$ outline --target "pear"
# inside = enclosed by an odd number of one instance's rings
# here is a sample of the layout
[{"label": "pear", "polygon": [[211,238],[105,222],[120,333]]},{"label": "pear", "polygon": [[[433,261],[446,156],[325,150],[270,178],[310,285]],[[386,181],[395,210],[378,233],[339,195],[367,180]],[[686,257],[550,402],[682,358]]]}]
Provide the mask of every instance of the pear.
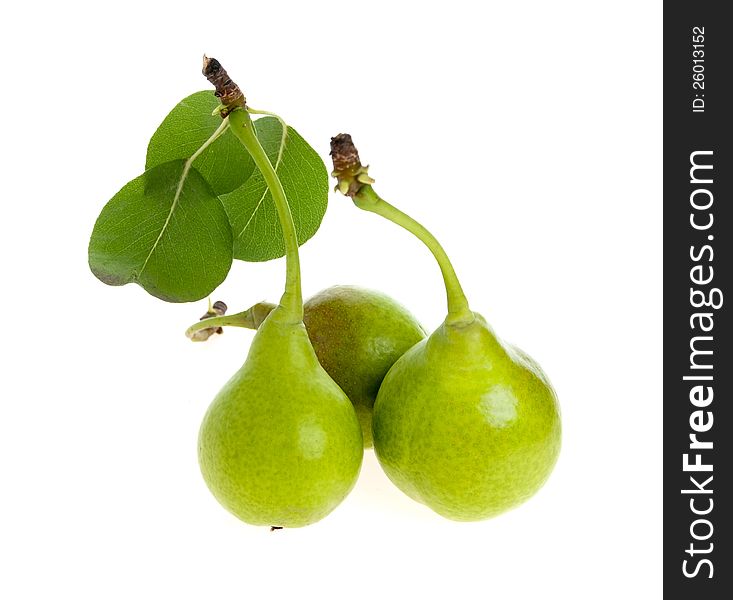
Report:
[{"label": "pear", "polygon": [[357,207],[377,214],[405,228],[426,244],[439,264],[446,287],[448,314],[442,325],[426,339],[418,343],[397,360],[384,379],[374,405],[373,428],[375,453],[386,474],[403,492],[447,518],[459,521],[473,521],[489,518],[517,506],[532,496],[547,480],[558,458],[561,442],[561,424],[558,400],[548,378],[529,356],[498,338],[482,316],[472,311],[446,253],[434,237],[419,223],[378,196],[370,184],[374,182],[361,163],[350,136],[342,134],[332,139],[334,173],[339,181],[337,189],[350,196]]},{"label": "pear", "polygon": [[[397,359],[426,336],[425,330],[407,309],[389,296],[380,292],[350,285],[338,285],[322,290],[305,302],[303,320],[313,347],[321,365],[346,394],[354,406],[362,428],[364,448],[372,448],[372,410],[380,386],[386,374]],[[189,328],[187,335],[194,341],[206,341],[214,332],[221,332],[221,325],[232,325],[256,329],[274,308],[274,304],[261,302],[240,313],[224,317],[215,310],[217,305],[227,306],[219,302],[202,317],[202,321]]]},{"label": "pear", "polygon": [[341,285],[331,287],[318,293],[307,301],[304,308],[304,323],[320,363],[346,394],[354,406],[361,425],[365,449],[372,447],[372,410],[382,381],[390,368],[404,353],[426,336],[426,332],[410,312],[395,300],[383,293],[354,286]]},{"label": "pear", "polygon": [[[286,252],[285,290],[279,304],[266,318],[255,335],[245,362],[218,394],[206,412],[200,429],[198,447],[199,463],[204,480],[215,497],[229,511],[247,523],[275,527],[301,527],[315,522],[327,515],[344,499],[356,482],[363,455],[361,428],[351,401],[319,364],[304,325],[300,267],[297,235],[286,196],[276,172],[259,142],[246,107],[236,104],[224,106],[229,128],[252,157],[271,193],[282,229]],[[205,58],[205,74],[212,61]]]},{"label": "pear", "polygon": [[375,450],[379,461],[389,478],[409,496],[448,518],[460,521],[473,521],[492,517],[518,505],[532,496],[549,477],[560,451],[561,425],[557,398],[547,378],[536,363],[524,353],[498,339],[482,316],[477,314],[470,323],[445,322],[426,340],[416,345],[395,363],[382,384],[374,409]]},{"label": "pear", "polygon": [[244,364],[218,394],[205,415],[199,435],[199,460],[202,473],[210,490],[223,506],[245,522],[256,525],[299,527],[318,521],[334,509],[346,496],[355,484],[362,460],[361,430],[353,408],[347,397],[320,365],[303,324],[280,320],[277,309],[264,320],[256,333]]}]

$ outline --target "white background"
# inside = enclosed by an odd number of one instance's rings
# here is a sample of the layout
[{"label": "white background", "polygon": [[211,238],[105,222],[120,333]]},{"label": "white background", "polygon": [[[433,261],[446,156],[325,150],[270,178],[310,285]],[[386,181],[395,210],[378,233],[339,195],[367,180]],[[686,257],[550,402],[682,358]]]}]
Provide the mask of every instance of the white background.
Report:
[{"label": "white background", "polygon": [[[9,599],[312,598],[658,598],[661,592],[661,2],[369,2],[178,2],[4,4],[0,18],[2,72],[1,218],[3,348],[0,417],[0,597]],[[193,345],[182,331],[203,312],[206,304],[167,305],[134,286],[107,288],[93,277],[86,266],[87,237],[104,202],[142,170],[148,137],[177,100],[208,85],[199,72],[202,52],[219,58],[246,93],[251,106],[279,112],[327,159],[329,136],[348,129],[369,164],[380,193],[433,229],[451,256],[473,307],[485,316],[501,336],[531,353],[550,375],[561,400],[564,423],[563,454],[549,483],[526,505],[491,521],[469,524],[450,523],[403,496],[387,480],[369,451],[355,491],[330,517],[308,528],[275,532],[242,524],[219,507],[200,478],[196,456],[197,427],[211,398],[244,359],[252,332],[232,329],[212,343]],[[404,303],[432,330],[446,311],[439,272],[428,252],[409,235],[333,194],[321,231],[301,250],[305,296],[333,284],[352,283],[385,291]],[[283,260],[262,264],[237,264],[216,296],[236,310],[281,295]]]}]

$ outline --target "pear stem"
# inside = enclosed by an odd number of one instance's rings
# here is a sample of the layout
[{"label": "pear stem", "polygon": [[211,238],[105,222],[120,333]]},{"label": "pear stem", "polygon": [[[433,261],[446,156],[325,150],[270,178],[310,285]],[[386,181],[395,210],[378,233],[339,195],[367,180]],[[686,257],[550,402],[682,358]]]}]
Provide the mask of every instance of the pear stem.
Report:
[{"label": "pear stem", "polygon": [[229,115],[230,128],[236,137],[240,140],[252,157],[256,165],[262,174],[273,199],[282,229],[286,251],[286,277],[285,290],[280,302],[285,312],[283,316],[293,322],[301,322],[303,317],[303,308],[299,254],[297,235],[289,205],[281,182],[274,168],[257,138],[252,120],[246,108],[235,108]]},{"label": "pear stem", "polygon": [[444,249],[433,235],[423,226],[408,215],[381,198],[373,189],[371,185],[363,185],[352,198],[355,205],[359,208],[379,215],[409,231],[424,243],[434,256],[439,265],[443,277],[446,290],[448,311],[446,322],[456,325],[472,323],[476,316],[470,309],[467,299],[453,267]]},{"label": "pear stem", "polygon": [[257,330],[264,320],[277,306],[267,302],[261,302],[240,313],[207,318],[199,321],[190,326],[185,332],[186,336],[195,341],[197,341],[194,336],[199,331],[210,328],[214,328],[228,326],[232,326]]}]

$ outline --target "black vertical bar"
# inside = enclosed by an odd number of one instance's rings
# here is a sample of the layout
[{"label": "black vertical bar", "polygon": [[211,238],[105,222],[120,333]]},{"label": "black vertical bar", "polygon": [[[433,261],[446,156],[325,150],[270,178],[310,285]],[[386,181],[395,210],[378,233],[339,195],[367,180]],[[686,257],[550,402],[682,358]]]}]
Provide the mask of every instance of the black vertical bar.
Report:
[{"label": "black vertical bar", "polygon": [[731,313],[733,309],[732,256],[733,223],[730,206],[733,201],[731,149],[733,144],[731,79],[733,75],[733,28],[728,17],[729,3],[713,1],[666,2],[664,11],[664,426],[664,590],[666,596],[712,600],[733,598],[733,540],[730,514],[733,510],[731,491],[733,376]]}]

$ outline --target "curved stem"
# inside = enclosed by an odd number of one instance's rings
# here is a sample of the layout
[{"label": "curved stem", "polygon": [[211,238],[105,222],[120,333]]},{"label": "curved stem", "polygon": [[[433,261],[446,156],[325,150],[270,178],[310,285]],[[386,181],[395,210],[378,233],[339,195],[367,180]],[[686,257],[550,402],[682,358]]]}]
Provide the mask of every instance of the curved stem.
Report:
[{"label": "curved stem", "polygon": [[230,113],[228,117],[231,129],[250,154],[261,173],[270,191],[277,211],[283,234],[286,251],[286,277],[285,290],[281,300],[285,319],[295,322],[302,321],[303,308],[298,243],[296,231],[287,199],[284,190],[277,174],[259,141],[256,135],[252,121],[246,109],[238,108]]},{"label": "curved stem", "polygon": [[261,302],[240,313],[207,318],[199,321],[190,326],[185,332],[186,336],[195,341],[199,341],[194,337],[196,333],[205,329],[227,326],[232,326],[253,329],[258,329],[261,324],[264,320],[276,307],[273,303]]},{"label": "curved stem", "polygon": [[475,316],[469,307],[468,302],[452,265],[445,251],[437,240],[426,228],[406,214],[382,199],[373,189],[370,185],[364,185],[353,198],[355,205],[364,210],[375,213],[391,221],[405,229],[414,235],[424,243],[432,253],[439,265],[444,281],[446,290],[448,310],[447,322],[460,325],[472,322]]}]

